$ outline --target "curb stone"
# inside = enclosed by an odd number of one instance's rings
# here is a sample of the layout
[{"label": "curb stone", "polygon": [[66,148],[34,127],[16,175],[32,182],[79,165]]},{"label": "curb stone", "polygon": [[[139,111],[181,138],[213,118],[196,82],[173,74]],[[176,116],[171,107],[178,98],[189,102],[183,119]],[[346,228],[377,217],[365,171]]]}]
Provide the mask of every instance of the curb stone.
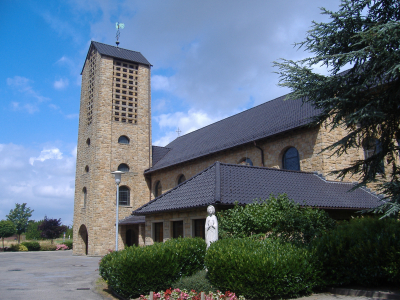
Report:
[{"label": "curb stone", "polygon": [[386,292],[370,290],[347,289],[345,289],[347,288],[328,288],[326,291],[332,294],[350,296],[362,297],[360,296],[371,298],[379,299],[400,300],[400,293],[394,292]]}]

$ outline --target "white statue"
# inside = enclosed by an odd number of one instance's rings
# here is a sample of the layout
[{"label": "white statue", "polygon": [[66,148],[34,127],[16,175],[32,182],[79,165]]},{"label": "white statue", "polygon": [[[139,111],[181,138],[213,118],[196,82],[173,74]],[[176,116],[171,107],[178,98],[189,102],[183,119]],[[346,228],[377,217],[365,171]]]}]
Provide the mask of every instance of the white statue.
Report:
[{"label": "white statue", "polygon": [[218,239],[218,223],[217,218],[215,215],[215,210],[214,206],[210,205],[207,209],[208,215],[209,215],[206,220],[205,227],[205,235],[207,247],[207,249],[209,248],[211,243],[217,241]]}]

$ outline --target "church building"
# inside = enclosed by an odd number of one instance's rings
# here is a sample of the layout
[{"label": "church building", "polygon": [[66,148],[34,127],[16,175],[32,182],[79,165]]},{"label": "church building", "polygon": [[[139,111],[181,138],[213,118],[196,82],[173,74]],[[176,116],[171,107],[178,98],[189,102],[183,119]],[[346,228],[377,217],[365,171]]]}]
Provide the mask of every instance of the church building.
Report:
[{"label": "church building", "polygon": [[151,65],[141,53],[92,41],[82,71],[82,79],[77,156],[74,209],[74,255],[104,255],[111,249],[115,249],[116,203],[116,187],[114,177],[111,172],[119,170],[124,172],[119,187],[119,249],[133,245],[147,245],[180,236],[187,237],[198,236],[203,237],[207,206],[213,204],[218,211],[232,207],[236,202],[242,205],[283,193],[298,203],[324,209],[335,219],[347,219],[358,210],[376,207],[379,203],[380,197],[368,189],[361,188],[348,192],[355,184],[353,177],[338,181],[329,172],[349,166],[353,161],[363,158],[371,149],[350,151],[339,158],[320,151],[346,134],[343,129],[330,130],[324,126],[311,125],[311,120],[319,111],[300,99],[285,101],[283,96],[179,137],[164,147],[152,146],[151,133]]}]

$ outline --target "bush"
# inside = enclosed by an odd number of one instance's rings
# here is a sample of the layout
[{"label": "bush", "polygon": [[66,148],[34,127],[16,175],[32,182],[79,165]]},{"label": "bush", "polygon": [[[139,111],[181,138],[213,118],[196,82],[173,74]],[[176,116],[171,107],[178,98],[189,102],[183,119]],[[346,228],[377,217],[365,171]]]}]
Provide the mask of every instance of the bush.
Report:
[{"label": "bush", "polygon": [[172,283],[184,276],[190,276],[197,271],[204,267],[204,260],[206,245],[203,239],[197,238],[180,238],[168,240],[164,243],[156,243],[150,246],[142,247],[133,246],[117,252],[112,252],[103,257],[100,263],[99,271],[102,277],[114,291],[126,298],[135,298],[141,295],[154,291],[164,290],[171,287]]},{"label": "bush", "polygon": [[390,283],[400,285],[400,222],[392,219],[359,218],[338,226],[338,227],[320,238],[316,239],[313,244],[315,250],[316,260],[318,260],[323,264],[324,272],[324,277],[329,285],[358,284],[366,287]]},{"label": "bush", "polygon": [[22,244],[13,244],[10,246],[10,250],[13,251],[19,252],[20,251],[28,251],[28,248]]},{"label": "bush", "polygon": [[263,241],[245,238],[241,239],[228,239],[222,240],[212,243],[206,254],[205,263],[207,269],[210,282],[220,290],[230,290],[238,295],[242,295],[247,299],[259,299],[277,297],[296,297],[302,294],[311,293],[313,288],[320,284],[319,279],[320,270],[312,260],[312,253],[304,247],[299,247],[290,243],[284,243],[278,240],[272,240],[268,239]]},{"label": "bush", "polygon": [[212,286],[208,279],[206,270],[201,270],[191,275],[193,276],[183,277],[174,283],[172,284],[172,288],[176,289],[185,290],[189,291],[194,290],[198,292],[205,292],[206,294],[210,292],[214,292],[212,293],[218,292],[216,288]]},{"label": "bush", "polygon": [[39,251],[40,249],[40,245],[39,243],[35,241],[30,241],[32,242],[22,242],[21,244],[25,246],[26,246],[29,251]]},{"label": "bush", "polygon": [[50,244],[42,244],[40,248],[40,251],[55,251],[57,247],[56,245]]},{"label": "bush", "polygon": [[62,243],[67,246],[69,249],[73,249],[73,241],[69,240],[67,240]]},{"label": "bush", "polygon": [[334,228],[335,224],[334,220],[330,218],[326,212],[322,210],[301,205],[288,198],[286,194],[282,194],[277,197],[271,195],[267,200],[260,200],[245,206],[241,206],[237,205],[233,208],[218,213],[219,231],[220,238],[242,238],[256,235],[264,237],[275,238],[280,238],[281,240],[299,243],[307,243],[327,230]]}]

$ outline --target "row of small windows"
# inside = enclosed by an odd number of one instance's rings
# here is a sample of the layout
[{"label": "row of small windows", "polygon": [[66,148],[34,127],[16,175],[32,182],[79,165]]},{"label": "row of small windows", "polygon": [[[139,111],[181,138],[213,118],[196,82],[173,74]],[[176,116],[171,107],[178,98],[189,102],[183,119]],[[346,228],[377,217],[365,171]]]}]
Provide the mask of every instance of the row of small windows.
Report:
[{"label": "row of small windows", "polygon": [[[191,237],[199,237],[205,239],[205,223],[206,219],[193,219],[192,222],[192,232]],[[164,223],[162,222],[152,223],[152,234],[154,242],[163,242],[164,238]],[[177,221],[172,221],[171,231],[171,237],[174,238],[185,237],[184,232],[184,222],[181,220]]]}]

